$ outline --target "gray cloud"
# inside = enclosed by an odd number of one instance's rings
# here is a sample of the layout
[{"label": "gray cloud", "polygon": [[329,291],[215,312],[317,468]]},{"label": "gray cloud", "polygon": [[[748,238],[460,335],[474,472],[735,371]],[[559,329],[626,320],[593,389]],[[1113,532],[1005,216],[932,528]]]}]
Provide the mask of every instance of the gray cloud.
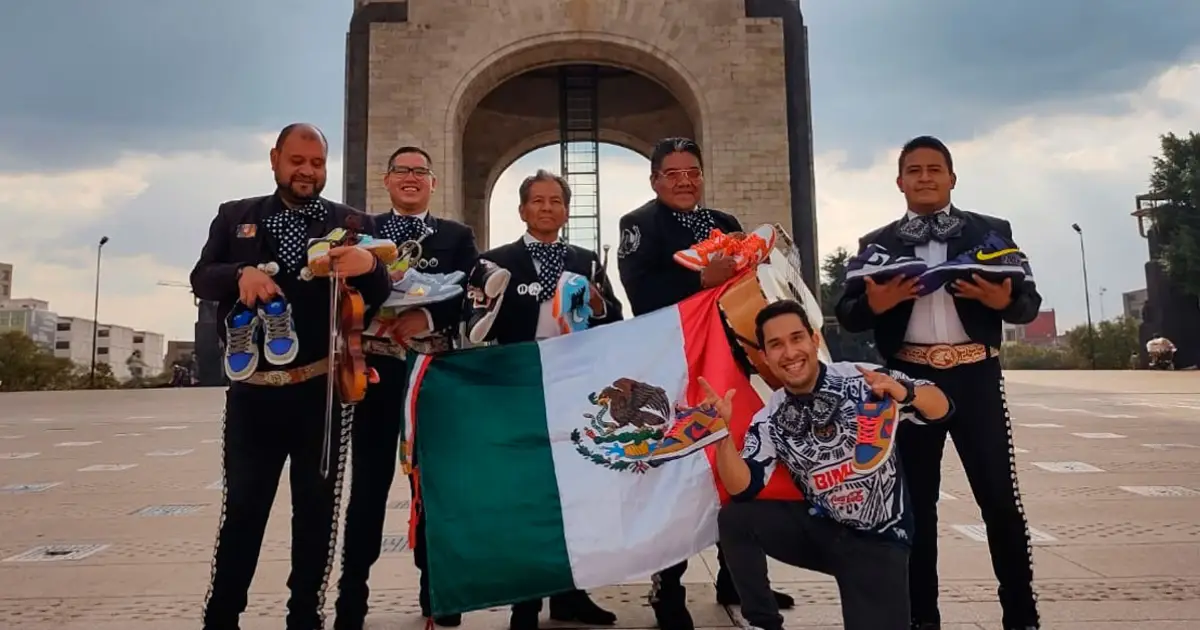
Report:
[{"label": "gray cloud", "polygon": [[854,165],[865,165],[879,148],[897,147],[912,136],[929,133],[951,140],[982,133],[1002,122],[1035,110],[1042,115],[1064,110],[1114,113],[1124,106],[1105,97],[1136,89],[1200,44],[1200,4],[1191,0],[1053,0],[1007,0],[1003,2],[963,2],[959,0],[926,0],[916,3],[887,0],[856,0],[852,2],[805,2],[804,9],[809,31],[816,143],[819,149],[849,150]]},{"label": "gray cloud", "polygon": [[0,170],[57,170],[108,162],[121,150],[168,152],[197,147],[211,148],[213,133],[244,128],[276,129],[296,120],[311,121],[328,130],[331,139],[340,143],[344,82],[344,41],[352,3],[323,0],[206,0],[202,2],[164,2],[160,0],[56,0],[52,2],[17,2],[5,7],[0,26],[0,102]]}]

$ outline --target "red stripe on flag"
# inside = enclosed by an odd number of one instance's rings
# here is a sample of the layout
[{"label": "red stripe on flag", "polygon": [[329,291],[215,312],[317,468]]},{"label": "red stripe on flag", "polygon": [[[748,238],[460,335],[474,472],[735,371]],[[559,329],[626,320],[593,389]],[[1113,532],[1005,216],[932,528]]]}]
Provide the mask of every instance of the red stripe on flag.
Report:
[{"label": "red stripe on flag", "polygon": [[[734,358],[719,311],[718,302],[722,287],[703,291],[677,304],[684,338],[685,354],[691,379],[687,393],[688,401],[694,403],[703,400],[707,394],[694,377],[703,376],[718,393],[733,389],[737,391],[733,401],[733,415],[728,429],[738,449],[742,448],[746,432],[753,417],[765,405]],[[803,497],[783,467],[778,465],[763,491],[759,494],[758,499],[797,500]],[[706,452],[713,470],[714,478],[722,505],[731,499],[716,473],[715,449],[714,445],[707,448]]]}]

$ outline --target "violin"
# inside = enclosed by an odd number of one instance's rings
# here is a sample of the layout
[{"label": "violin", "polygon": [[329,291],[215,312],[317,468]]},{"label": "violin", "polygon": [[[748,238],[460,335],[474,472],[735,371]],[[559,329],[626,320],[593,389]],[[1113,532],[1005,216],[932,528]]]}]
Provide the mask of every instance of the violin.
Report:
[{"label": "violin", "polygon": [[[325,439],[321,464],[321,474],[327,478],[331,469],[330,443],[333,438],[333,416],[335,396],[344,408],[364,400],[368,385],[378,381],[378,376],[366,363],[362,337],[365,327],[366,304],[360,292],[349,284],[346,277],[340,276],[331,264],[327,269],[320,269],[315,275],[329,277],[330,305],[328,363]],[[330,249],[342,246],[353,246],[359,244],[361,228],[356,217],[352,216],[347,219],[347,229],[329,242]]]}]

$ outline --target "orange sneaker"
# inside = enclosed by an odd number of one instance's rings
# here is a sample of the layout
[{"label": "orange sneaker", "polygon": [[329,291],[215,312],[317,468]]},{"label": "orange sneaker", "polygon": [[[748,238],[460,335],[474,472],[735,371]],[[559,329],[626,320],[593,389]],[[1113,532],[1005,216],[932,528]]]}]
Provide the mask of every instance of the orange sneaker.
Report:
[{"label": "orange sneaker", "polygon": [[690,455],[723,438],[728,434],[728,428],[724,420],[717,414],[716,410],[710,407],[677,408],[674,423],[659,442],[655,446],[649,458],[655,465]]},{"label": "orange sneaker", "polygon": [[869,473],[880,467],[886,460],[893,450],[897,425],[899,421],[897,405],[890,398],[885,400],[859,403],[857,407],[857,438],[853,459],[851,463],[852,469],[859,473]]},{"label": "orange sneaker", "polygon": [[758,264],[767,259],[775,244],[777,236],[774,228],[770,225],[765,224],[760,226],[737,242],[735,254],[738,258],[738,269],[741,270]]},{"label": "orange sneaker", "polygon": [[687,268],[698,271],[706,267],[711,259],[719,254],[728,255],[734,254],[739,247],[737,238],[723,233],[717,229],[713,229],[708,238],[687,249],[678,251],[674,255],[675,261]]}]

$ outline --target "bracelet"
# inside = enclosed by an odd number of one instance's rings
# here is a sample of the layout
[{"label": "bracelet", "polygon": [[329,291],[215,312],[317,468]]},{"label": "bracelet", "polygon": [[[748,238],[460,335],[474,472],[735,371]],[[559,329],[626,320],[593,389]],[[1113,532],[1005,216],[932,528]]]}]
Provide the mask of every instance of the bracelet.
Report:
[{"label": "bracelet", "polygon": [[906,395],[904,399],[898,402],[899,405],[904,406],[910,405],[915,399],[916,394],[915,387],[911,381],[904,380],[899,382],[906,389]]}]

